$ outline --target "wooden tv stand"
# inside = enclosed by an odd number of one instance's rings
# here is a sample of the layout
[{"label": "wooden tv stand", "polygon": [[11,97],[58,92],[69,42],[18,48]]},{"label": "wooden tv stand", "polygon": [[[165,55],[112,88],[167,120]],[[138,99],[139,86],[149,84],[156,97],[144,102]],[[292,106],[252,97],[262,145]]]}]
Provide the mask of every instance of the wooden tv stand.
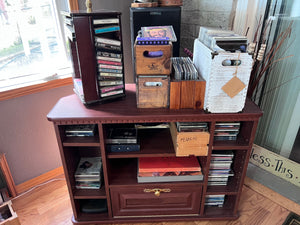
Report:
[{"label": "wooden tv stand", "polygon": [[[252,102],[247,100],[244,110],[240,113],[222,113],[218,114],[206,113],[202,110],[184,109],[180,110],[160,109],[140,109],[136,108],[135,84],[126,84],[126,99],[105,104],[99,104],[87,107],[83,105],[75,94],[61,98],[50,112],[47,117],[54,125],[73,211],[73,216],[72,220],[74,224],[136,222],[200,220],[228,220],[238,218],[238,208],[245,176],[258,121],[263,112]],[[110,124],[139,123],[150,123],[175,122],[178,121],[203,121],[209,123],[210,138],[207,156],[199,156],[204,177],[203,181],[156,183],[137,183],[137,157],[150,157],[175,156],[173,144],[170,133],[168,129],[152,130],[146,130],[139,133],[140,152],[132,152],[110,153],[105,150],[106,127]],[[103,184],[101,189],[92,190],[76,189],[74,174],[80,158],[84,157],[101,156],[103,164]],[[235,175],[230,177],[227,185],[219,186],[207,186],[208,174],[212,150],[232,150],[234,155],[232,166]],[[223,121],[239,121],[241,125],[237,140],[233,141],[214,141],[214,135],[215,123]],[[65,126],[75,124],[96,124],[98,128],[97,135],[90,137],[65,137]],[[107,211],[100,213],[82,213],[81,208],[81,203],[88,199],[103,199],[107,201]],[[220,195],[225,194],[225,201],[223,207],[205,206],[205,196],[210,195]],[[171,189],[168,193],[161,192],[160,196],[156,196],[153,192],[147,193],[145,189]]]}]

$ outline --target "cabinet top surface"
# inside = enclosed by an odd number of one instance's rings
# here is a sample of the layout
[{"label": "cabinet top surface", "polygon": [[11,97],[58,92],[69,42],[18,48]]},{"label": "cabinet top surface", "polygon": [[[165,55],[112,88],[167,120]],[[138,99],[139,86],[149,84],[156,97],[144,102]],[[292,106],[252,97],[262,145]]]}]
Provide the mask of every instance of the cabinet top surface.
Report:
[{"label": "cabinet top surface", "polygon": [[105,9],[99,9],[97,10],[93,10],[92,12],[88,12],[85,10],[74,10],[70,12],[64,11],[63,11],[60,13],[66,16],[93,16],[98,15],[113,14],[118,15],[122,13],[118,11],[107,10]]},{"label": "cabinet top surface", "polygon": [[84,122],[88,122],[94,120],[105,123],[112,123],[157,122],[188,121],[234,121],[232,120],[243,121],[258,120],[262,113],[258,106],[249,100],[247,100],[243,111],[239,113],[207,113],[202,110],[186,109],[175,110],[166,108],[164,109],[145,109],[137,108],[136,99],[136,89],[135,84],[126,84],[126,97],[122,99],[103,104],[98,104],[87,106],[83,105],[79,99],[75,94],[64,97],[61,98],[52,109],[47,116],[48,120],[54,122],[66,122],[74,120]]}]

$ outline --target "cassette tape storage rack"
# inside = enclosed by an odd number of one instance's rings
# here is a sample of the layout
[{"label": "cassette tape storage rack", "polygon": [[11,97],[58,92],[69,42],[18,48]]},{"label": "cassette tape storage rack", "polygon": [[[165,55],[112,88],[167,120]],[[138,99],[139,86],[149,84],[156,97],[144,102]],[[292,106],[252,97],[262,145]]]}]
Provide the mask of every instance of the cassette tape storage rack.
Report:
[{"label": "cassette tape storage rack", "polygon": [[[72,223],[77,224],[122,223],[162,221],[229,220],[238,218],[238,206],[240,199],[248,162],[259,118],[263,115],[261,111],[252,101],[247,101],[242,113],[206,113],[202,111],[190,109],[178,110],[168,110],[147,109],[146,112],[136,108],[135,84],[126,84],[126,97],[124,101],[114,101],[106,104],[94,105],[88,108],[84,106],[75,94],[61,98],[47,116],[54,125],[61,155],[73,211]],[[137,171],[139,158],[152,157],[165,157],[176,156],[170,129],[143,129],[138,131],[138,137],[141,151],[133,152],[112,152],[108,151],[106,142],[109,126],[121,124],[154,123],[160,124],[163,122],[167,123],[180,122],[206,122],[210,136],[206,153],[196,157],[200,163],[204,180],[189,181],[139,183],[137,179]],[[75,172],[81,157],[101,157],[103,167],[101,171],[102,183],[97,189],[80,189],[76,188]],[[212,181],[211,170],[218,169],[219,164],[214,161],[222,158],[227,158],[226,167],[230,165],[231,171],[224,175],[226,179],[215,185],[218,181]],[[86,136],[66,136],[66,129],[76,125],[93,125],[93,130],[88,130]],[[227,129],[226,125],[233,125],[234,137],[228,138],[224,137],[218,138],[222,129]],[[223,156],[223,152],[230,152]]]},{"label": "cassette tape storage rack", "polygon": [[74,91],[83,103],[87,105],[97,102],[107,102],[125,96],[125,88],[123,54],[121,23],[121,12],[103,10],[99,11],[94,11],[90,14],[83,11],[66,12],[62,12],[64,20],[64,31],[69,43],[72,58],[74,73],[73,77]]}]

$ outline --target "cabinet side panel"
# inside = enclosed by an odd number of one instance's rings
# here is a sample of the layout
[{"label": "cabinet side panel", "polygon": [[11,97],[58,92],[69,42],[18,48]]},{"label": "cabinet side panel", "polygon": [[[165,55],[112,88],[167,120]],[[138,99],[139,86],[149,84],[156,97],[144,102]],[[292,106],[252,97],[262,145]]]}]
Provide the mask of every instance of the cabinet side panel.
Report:
[{"label": "cabinet side panel", "polygon": [[97,80],[96,71],[97,67],[95,54],[95,50],[93,36],[93,31],[91,28],[90,17],[79,16],[73,19],[74,23],[75,33],[76,36],[77,54],[79,61],[80,74],[82,81],[84,96],[86,103],[90,102],[95,101],[99,99],[97,89]]}]

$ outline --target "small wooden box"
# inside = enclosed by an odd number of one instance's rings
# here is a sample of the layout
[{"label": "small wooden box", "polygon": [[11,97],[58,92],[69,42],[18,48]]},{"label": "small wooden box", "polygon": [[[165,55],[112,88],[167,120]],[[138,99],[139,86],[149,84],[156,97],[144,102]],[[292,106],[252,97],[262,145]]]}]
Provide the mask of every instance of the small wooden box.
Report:
[{"label": "small wooden box", "polygon": [[137,101],[137,107],[140,108],[165,108],[169,107],[169,84],[170,78],[167,76],[141,76],[137,77],[137,91],[136,95]]},{"label": "small wooden box", "polygon": [[4,203],[0,206],[0,213],[3,220],[4,218],[4,220],[0,222],[0,225],[21,225],[19,221],[18,217],[16,213],[13,209],[12,206],[12,202],[10,201],[8,201]]},{"label": "small wooden box", "polygon": [[175,123],[171,123],[170,126],[170,130],[174,147],[175,148],[176,156],[187,156],[191,155],[200,156],[207,156],[208,152],[208,146],[209,142],[210,134],[209,132],[178,132]]},{"label": "small wooden box", "polygon": [[[136,45],[135,43],[135,62],[136,72],[137,76],[142,75],[170,75],[171,71],[171,66],[172,48],[172,44],[171,41],[169,45]],[[151,56],[151,55],[155,55],[157,52],[158,56],[156,57]]]},{"label": "small wooden box", "polygon": [[203,109],[204,104],[205,90],[206,82],[201,80],[185,80],[181,81],[173,80],[170,83],[170,109],[182,109],[186,108],[199,109]]}]

